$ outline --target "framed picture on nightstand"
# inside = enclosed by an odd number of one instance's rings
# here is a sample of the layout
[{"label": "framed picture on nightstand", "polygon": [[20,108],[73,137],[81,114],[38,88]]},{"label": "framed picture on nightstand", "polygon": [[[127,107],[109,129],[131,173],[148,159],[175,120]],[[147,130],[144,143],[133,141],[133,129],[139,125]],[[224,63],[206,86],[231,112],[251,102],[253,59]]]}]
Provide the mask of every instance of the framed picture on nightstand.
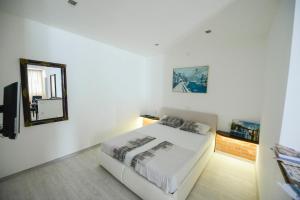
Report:
[{"label": "framed picture on nightstand", "polygon": [[233,120],[232,124],[231,125],[231,129],[230,134],[236,137],[239,137],[253,142],[258,143],[259,141],[260,123],[258,122],[242,120]]}]

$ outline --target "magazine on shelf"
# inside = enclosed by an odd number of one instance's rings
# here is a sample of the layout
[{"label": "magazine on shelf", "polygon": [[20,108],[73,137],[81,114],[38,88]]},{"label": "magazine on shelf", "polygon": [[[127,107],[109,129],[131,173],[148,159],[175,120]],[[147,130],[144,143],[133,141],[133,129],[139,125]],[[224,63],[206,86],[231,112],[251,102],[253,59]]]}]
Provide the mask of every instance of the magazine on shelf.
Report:
[{"label": "magazine on shelf", "polygon": [[294,191],[295,191],[299,199],[300,197],[300,187],[297,185],[292,184],[290,185],[293,190]]},{"label": "magazine on shelf", "polygon": [[277,144],[274,149],[275,154],[278,161],[279,165],[283,172],[283,174],[287,183],[285,184],[281,184],[281,186],[292,198],[296,200],[300,200],[300,152],[288,147],[287,147]]},{"label": "magazine on shelf", "polygon": [[295,184],[299,186],[300,188],[300,165],[298,164],[283,161],[283,162],[280,163],[286,173],[287,176],[289,180],[292,184]]},{"label": "magazine on shelf", "polygon": [[282,160],[284,160],[297,163],[300,164],[300,152],[288,147],[286,147],[278,144],[276,145],[275,146],[275,152],[276,156]]},{"label": "magazine on shelf", "polygon": [[279,183],[278,183],[283,190],[292,198],[294,199],[292,200],[300,200],[300,191],[298,187],[297,186],[295,187],[294,185],[283,183],[285,184]]}]

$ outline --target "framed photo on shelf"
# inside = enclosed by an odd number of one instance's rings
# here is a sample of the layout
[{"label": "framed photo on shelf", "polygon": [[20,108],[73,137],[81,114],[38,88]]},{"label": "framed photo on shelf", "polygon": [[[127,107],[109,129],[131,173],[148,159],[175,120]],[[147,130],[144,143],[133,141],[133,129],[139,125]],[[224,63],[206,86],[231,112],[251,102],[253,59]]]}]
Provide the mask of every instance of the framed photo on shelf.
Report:
[{"label": "framed photo on shelf", "polygon": [[231,125],[231,129],[230,134],[236,137],[238,137],[251,141],[258,143],[259,141],[260,124],[259,122],[243,120],[233,120]]}]

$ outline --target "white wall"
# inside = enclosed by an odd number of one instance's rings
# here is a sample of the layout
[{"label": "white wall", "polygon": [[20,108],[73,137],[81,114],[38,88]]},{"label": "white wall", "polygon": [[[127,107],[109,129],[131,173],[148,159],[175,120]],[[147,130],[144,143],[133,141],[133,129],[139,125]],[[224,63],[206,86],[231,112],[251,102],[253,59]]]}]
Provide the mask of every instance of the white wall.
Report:
[{"label": "white wall", "polygon": [[283,182],[283,178],[279,168],[274,158],[274,153],[269,149],[279,142],[279,141],[281,131],[283,110],[284,105],[287,81],[289,64],[291,40],[293,25],[294,0],[280,0],[280,4],[269,33],[267,48],[265,80],[264,97],[264,102],[262,110],[260,141],[258,156],[256,164],[258,185],[261,200],[280,200],[289,199],[282,189],[278,186],[277,182]]},{"label": "white wall", "polygon": [[[261,200],[283,200],[289,198],[277,184],[278,181],[283,182],[283,177],[274,158],[274,153],[269,149],[279,142],[285,98],[289,64],[291,40],[293,25],[293,16],[294,0],[280,0],[275,15],[268,37],[253,36],[253,38],[232,37],[222,36],[217,32],[213,31],[211,35],[203,36],[203,28],[188,37],[171,48],[164,56],[154,57],[148,60],[149,69],[154,78],[151,83],[150,88],[152,97],[151,101],[156,106],[148,109],[155,113],[160,106],[168,106],[201,111],[217,113],[219,117],[219,121],[218,128],[228,130],[231,120],[235,118],[260,119],[262,124],[260,136],[260,142],[257,162],[256,164],[259,194]],[[181,94],[172,92],[172,71],[174,67],[194,66],[197,65],[209,65],[208,94]],[[294,139],[299,137],[298,131],[293,133],[297,134]],[[294,140],[295,144],[299,144],[298,140]],[[299,83],[297,87],[299,93]]]},{"label": "white wall", "polygon": [[[263,82],[264,71],[265,43],[263,39],[249,40],[227,40],[222,38],[218,38],[213,34],[203,39],[199,39],[199,34],[195,34],[187,40],[173,47],[174,50],[170,51],[164,56],[149,59],[150,68],[155,75],[151,85],[152,96],[151,100],[155,102],[155,110],[161,106],[166,106],[191,110],[214,113],[218,114],[219,120],[218,125],[218,129],[229,130],[232,119],[243,119],[260,120],[263,90],[261,86]],[[209,65],[208,90],[207,94],[196,94],[178,93],[172,92],[172,71],[174,67],[204,66],[202,65]]]},{"label": "white wall", "polygon": [[280,143],[291,147],[296,149],[300,151],[300,133],[299,129],[300,115],[299,116],[300,110],[300,53],[299,55],[300,49],[300,4],[299,0],[296,2],[294,20],[293,32],[291,53],[287,88],[286,97],[284,109],[284,114],[281,133],[280,138]]},{"label": "white wall", "polygon": [[69,120],[60,122],[26,128],[23,125],[23,113],[21,109],[21,133],[16,140],[0,139],[0,178],[79,150],[101,142],[106,135],[124,131],[134,128],[137,117],[143,108],[146,97],[145,84],[146,71],[144,58],[119,49],[108,46],[83,37],[31,21],[0,13],[0,70],[0,104],[2,103],[3,87],[15,81],[20,81],[19,57],[67,64],[67,75]]}]

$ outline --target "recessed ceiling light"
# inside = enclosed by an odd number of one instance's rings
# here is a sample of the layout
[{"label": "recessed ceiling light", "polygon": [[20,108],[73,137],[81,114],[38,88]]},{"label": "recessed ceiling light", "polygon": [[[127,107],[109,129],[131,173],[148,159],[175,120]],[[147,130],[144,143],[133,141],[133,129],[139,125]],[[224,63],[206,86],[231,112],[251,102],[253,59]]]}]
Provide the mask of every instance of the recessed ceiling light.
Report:
[{"label": "recessed ceiling light", "polygon": [[213,31],[209,29],[207,30],[204,31],[206,32],[204,33],[209,34]]},{"label": "recessed ceiling light", "polygon": [[157,43],[153,45],[158,46],[161,45]]},{"label": "recessed ceiling light", "polygon": [[74,0],[68,0],[68,3],[73,6],[76,6],[78,2],[77,2]]}]

